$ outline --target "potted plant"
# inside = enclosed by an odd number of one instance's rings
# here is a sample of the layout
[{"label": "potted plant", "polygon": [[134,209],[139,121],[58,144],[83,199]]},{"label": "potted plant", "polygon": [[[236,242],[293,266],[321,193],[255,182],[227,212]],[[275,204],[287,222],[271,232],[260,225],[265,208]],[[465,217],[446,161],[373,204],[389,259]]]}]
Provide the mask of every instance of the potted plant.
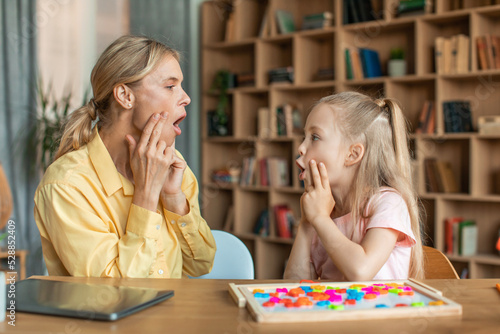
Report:
[{"label": "potted plant", "polygon": [[229,108],[229,95],[227,91],[230,88],[234,87],[234,74],[226,70],[217,71],[210,89],[210,93],[217,93],[219,98],[217,105],[215,110],[209,111],[207,115],[208,119],[208,134],[211,136],[225,136],[230,135]]},{"label": "potted plant", "polygon": [[393,48],[390,52],[390,59],[388,63],[388,75],[392,77],[401,76],[402,76],[406,75],[407,67],[406,63],[404,50],[401,48]]},{"label": "potted plant", "polygon": [[[48,166],[53,162],[59,143],[65,121],[72,108],[71,103],[72,93],[70,92],[58,99],[52,91],[51,84],[46,91],[40,79],[36,87],[37,107],[34,112],[33,123],[19,135],[25,138],[18,143],[25,143],[24,149],[27,154],[34,154],[33,163],[31,167],[31,172],[36,174],[43,175]],[[84,101],[87,100],[88,92],[84,93]]]}]

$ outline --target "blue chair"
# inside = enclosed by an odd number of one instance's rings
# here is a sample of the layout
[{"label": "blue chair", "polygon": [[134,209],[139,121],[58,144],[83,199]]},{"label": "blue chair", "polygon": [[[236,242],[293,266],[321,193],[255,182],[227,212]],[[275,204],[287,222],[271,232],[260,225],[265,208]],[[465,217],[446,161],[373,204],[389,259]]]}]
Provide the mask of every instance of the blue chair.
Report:
[{"label": "blue chair", "polygon": [[190,277],[192,278],[215,279],[254,279],[254,266],[252,257],[248,249],[242,241],[231,233],[219,230],[211,230],[216,243],[217,249],[212,270],[210,273],[197,277]]}]

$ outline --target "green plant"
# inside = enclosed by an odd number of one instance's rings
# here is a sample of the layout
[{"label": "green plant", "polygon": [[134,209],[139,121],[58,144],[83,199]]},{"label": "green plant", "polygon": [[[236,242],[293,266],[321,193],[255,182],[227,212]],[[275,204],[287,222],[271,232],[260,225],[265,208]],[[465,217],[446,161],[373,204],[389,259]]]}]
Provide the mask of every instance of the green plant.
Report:
[{"label": "green plant", "polygon": [[405,58],[405,53],[403,49],[401,48],[392,48],[390,51],[390,59],[397,59],[404,60]]},{"label": "green plant", "polygon": [[229,98],[228,89],[233,86],[234,74],[227,70],[218,70],[216,73],[210,89],[210,92],[218,94],[218,102],[214,111],[208,113],[209,121],[209,135],[220,135],[224,136],[229,134]]},{"label": "green plant", "polygon": [[[71,104],[72,92],[65,93],[60,99],[53,93],[51,84],[45,91],[42,81],[40,79],[36,85],[36,109],[33,113],[33,120],[30,125],[26,129],[26,133],[23,141],[19,141],[26,143],[24,148],[27,155],[34,155],[34,159],[30,159],[33,163],[31,167],[32,172],[39,172],[43,173],[53,161],[58,147],[64,124],[70,112]],[[84,101],[87,101],[88,91],[84,95]]]}]

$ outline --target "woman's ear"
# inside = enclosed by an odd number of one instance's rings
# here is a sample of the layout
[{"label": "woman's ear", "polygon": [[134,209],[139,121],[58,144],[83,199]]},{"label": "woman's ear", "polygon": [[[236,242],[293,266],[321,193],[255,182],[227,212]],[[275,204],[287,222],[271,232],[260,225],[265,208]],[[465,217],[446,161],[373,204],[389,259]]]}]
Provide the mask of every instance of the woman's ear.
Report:
[{"label": "woman's ear", "polygon": [[116,86],[115,86],[113,90],[113,94],[114,98],[118,104],[119,104],[125,109],[132,109],[135,98],[134,94],[131,88],[125,84],[121,84]]},{"label": "woman's ear", "polygon": [[362,157],[363,159],[365,149],[363,144],[361,143],[355,143],[350,146],[347,155],[345,162],[345,166],[347,167],[352,166],[356,164],[361,161]]}]

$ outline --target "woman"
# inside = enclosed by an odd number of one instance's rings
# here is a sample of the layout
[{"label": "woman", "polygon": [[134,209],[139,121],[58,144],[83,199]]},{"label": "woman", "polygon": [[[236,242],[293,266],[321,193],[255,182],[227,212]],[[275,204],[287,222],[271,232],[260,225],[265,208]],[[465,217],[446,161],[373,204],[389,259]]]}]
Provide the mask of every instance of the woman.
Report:
[{"label": "woman", "polygon": [[215,254],[215,242],[207,224],[200,215],[197,180],[181,156],[175,149],[175,136],[182,134],[178,124],[186,117],[185,107],[191,100],[181,87],[183,77],[177,52],[156,41],[143,37],[123,36],[111,44],[100,57],[91,74],[91,81],[94,97],[84,106],[72,113],[65,127],[55,161],[47,170],[35,194],[35,219],[41,235],[44,258],[50,275],[94,276],[101,277],[144,277],[179,278],[185,275],[198,276],[210,272]]}]

